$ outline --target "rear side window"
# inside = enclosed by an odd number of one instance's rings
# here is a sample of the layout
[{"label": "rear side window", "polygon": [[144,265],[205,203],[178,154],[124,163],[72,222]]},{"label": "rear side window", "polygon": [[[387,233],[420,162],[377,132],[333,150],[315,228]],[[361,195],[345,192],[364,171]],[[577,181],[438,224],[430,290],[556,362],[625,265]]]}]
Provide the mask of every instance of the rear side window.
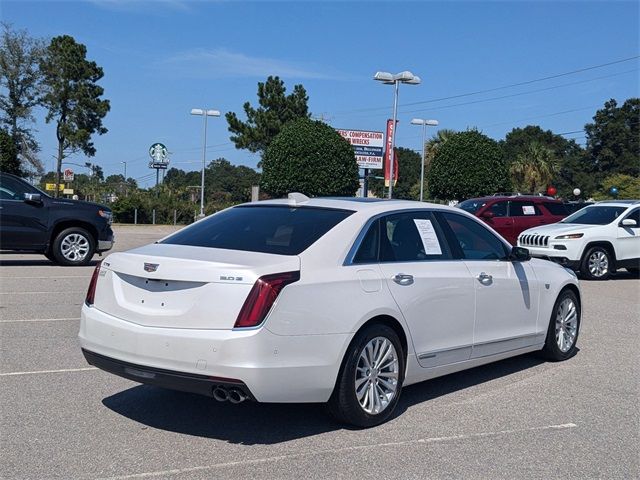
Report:
[{"label": "rear side window", "polygon": [[542,205],[549,211],[551,215],[558,216],[567,216],[569,213],[567,209],[564,204],[560,203],[552,202],[546,202]]},{"label": "rear side window", "polygon": [[161,243],[166,244],[185,245],[285,255],[298,255],[344,219],[351,215],[353,211],[323,208],[278,206],[242,206],[232,208],[216,214],[173,235]]},{"label": "rear side window", "polygon": [[543,215],[537,205],[532,202],[512,201],[510,207],[510,217],[527,216],[536,216]]},{"label": "rear side window", "polygon": [[379,236],[380,231],[378,219],[372,223],[363,239],[353,260],[353,264],[376,263],[378,260]]}]

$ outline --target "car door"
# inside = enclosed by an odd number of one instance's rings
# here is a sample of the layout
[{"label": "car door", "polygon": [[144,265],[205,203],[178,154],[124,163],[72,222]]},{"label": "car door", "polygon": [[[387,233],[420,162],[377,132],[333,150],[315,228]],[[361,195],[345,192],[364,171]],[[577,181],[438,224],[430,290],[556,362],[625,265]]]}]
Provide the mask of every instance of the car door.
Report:
[{"label": "car door", "polygon": [[516,244],[518,236],[527,229],[542,225],[550,222],[546,221],[541,210],[536,203],[532,201],[520,200],[511,200],[509,207],[509,215],[513,221],[513,238],[509,238],[508,240],[512,245]]},{"label": "car door", "polygon": [[[617,237],[616,254],[617,260],[628,260],[640,258],[640,208],[636,208],[628,214],[622,217],[617,227]],[[636,226],[623,226],[621,222],[625,219],[636,220]]]},{"label": "car door", "polygon": [[27,193],[40,193],[39,191],[25,182],[9,175],[0,175],[0,244],[2,248],[11,249],[37,250],[45,246],[47,239],[48,209],[44,201],[36,202],[26,202],[23,196]]},{"label": "car door", "polygon": [[423,210],[391,214],[381,218],[377,225],[380,230],[379,264],[389,290],[407,322],[420,366],[427,368],[463,361],[470,358],[473,339],[474,311],[474,286],[464,262],[454,260],[440,228],[429,211]]},{"label": "car door", "polygon": [[533,270],[529,262],[517,262],[508,260],[509,247],[479,222],[472,218],[455,213],[442,212],[437,214],[449,239],[455,257],[460,258],[470,272],[476,291],[474,335],[472,358],[476,358],[517,349],[538,343],[544,339],[544,330],[541,334],[537,329],[539,294],[538,283]]}]

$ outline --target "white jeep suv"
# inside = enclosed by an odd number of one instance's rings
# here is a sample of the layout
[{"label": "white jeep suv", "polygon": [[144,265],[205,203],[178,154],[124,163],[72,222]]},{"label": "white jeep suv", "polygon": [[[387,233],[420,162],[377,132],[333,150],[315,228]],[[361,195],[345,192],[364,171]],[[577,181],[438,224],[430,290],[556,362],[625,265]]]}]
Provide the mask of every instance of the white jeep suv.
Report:
[{"label": "white jeep suv", "polygon": [[558,223],[532,228],[521,233],[518,238],[518,246],[527,248],[533,256],[550,259],[581,273],[584,278],[604,280],[618,269],[624,268],[633,273],[640,271],[640,200],[621,200],[600,202],[581,209]]}]

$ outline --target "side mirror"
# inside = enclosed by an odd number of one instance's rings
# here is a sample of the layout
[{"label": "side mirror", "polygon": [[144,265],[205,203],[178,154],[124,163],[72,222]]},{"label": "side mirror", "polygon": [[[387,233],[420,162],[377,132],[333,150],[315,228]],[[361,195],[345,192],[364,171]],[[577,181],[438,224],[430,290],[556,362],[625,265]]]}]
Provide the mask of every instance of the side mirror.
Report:
[{"label": "side mirror", "polygon": [[488,210],[484,212],[480,215],[484,218],[489,219],[495,218],[493,217],[495,216],[494,214],[491,210]]},{"label": "side mirror", "polygon": [[24,201],[28,203],[41,203],[42,199],[40,194],[26,193],[24,195]]},{"label": "side mirror", "polygon": [[634,228],[637,227],[637,223],[636,220],[630,218],[626,218],[628,219],[625,219],[620,222],[620,226],[625,227],[630,227]]},{"label": "side mirror", "polygon": [[520,262],[528,261],[532,258],[528,249],[522,247],[514,246],[511,251],[509,256],[509,260]]}]

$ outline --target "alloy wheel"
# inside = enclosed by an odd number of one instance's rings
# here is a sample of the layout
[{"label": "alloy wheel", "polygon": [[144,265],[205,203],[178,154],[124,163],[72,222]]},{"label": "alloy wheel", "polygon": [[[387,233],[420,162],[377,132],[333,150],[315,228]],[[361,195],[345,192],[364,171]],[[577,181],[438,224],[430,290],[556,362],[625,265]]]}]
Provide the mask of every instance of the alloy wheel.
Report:
[{"label": "alloy wheel", "polygon": [[578,329],[578,315],[576,306],[571,298],[565,298],[558,307],[556,314],[556,326],[555,330],[556,334],[556,343],[561,352],[566,353],[571,349],[575,342]]},{"label": "alloy wheel", "polygon": [[392,342],[385,337],[376,337],[368,342],[360,354],[356,368],[355,385],[355,391],[357,399],[364,411],[372,415],[377,415],[388,407],[397,393],[399,373],[399,364],[397,352]]},{"label": "alloy wheel", "polygon": [[607,254],[601,250],[596,250],[591,253],[588,259],[588,267],[590,274],[594,277],[598,278],[602,277],[608,273],[609,262]]},{"label": "alloy wheel", "polygon": [[79,262],[85,259],[90,249],[90,244],[88,239],[83,235],[76,233],[72,233],[63,238],[60,246],[60,250],[64,258],[72,262]]}]

